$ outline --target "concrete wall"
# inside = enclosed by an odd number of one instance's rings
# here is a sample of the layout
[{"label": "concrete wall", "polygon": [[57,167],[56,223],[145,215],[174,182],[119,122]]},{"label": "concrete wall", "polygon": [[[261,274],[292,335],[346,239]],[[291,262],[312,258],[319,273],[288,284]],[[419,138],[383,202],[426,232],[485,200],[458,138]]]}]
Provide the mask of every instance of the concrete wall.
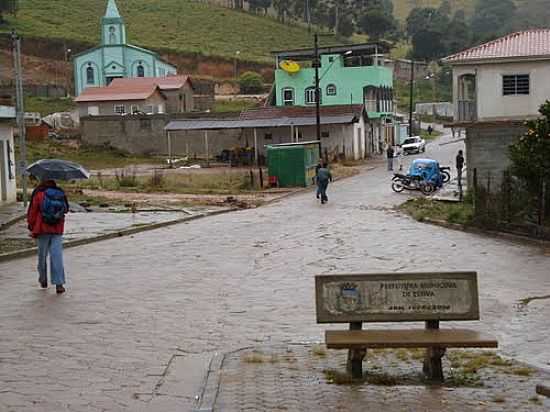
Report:
[{"label": "concrete wall", "polygon": [[12,124],[0,122],[0,205],[2,204],[16,201],[16,177],[13,133]]},{"label": "concrete wall", "polygon": [[[461,65],[453,67],[453,99],[455,107],[455,113],[459,113],[456,109],[458,102],[458,78],[466,73],[476,75],[476,94],[478,121],[488,121],[500,118],[518,118],[538,115],[539,106],[545,102],[550,96],[550,83],[549,79],[550,67],[550,60],[545,61],[522,62],[469,65]],[[530,74],[530,95],[503,95],[503,75]]]},{"label": "concrete wall", "polygon": [[180,113],[193,111],[194,107],[193,98],[193,91],[189,85],[185,84],[181,89],[175,90],[166,90],[162,92],[166,99],[166,113]]},{"label": "concrete wall", "polygon": [[489,174],[491,177],[491,188],[495,189],[500,182],[504,171],[510,167],[510,161],[508,157],[508,147],[526,132],[526,128],[520,125],[508,123],[499,125],[494,124],[473,126],[466,129],[466,164],[468,172],[468,186],[473,187],[473,179],[474,169],[477,169],[478,184],[486,186]]},{"label": "concrete wall", "polygon": [[450,102],[439,102],[435,103],[417,103],[415,107],[415,113],[423,115],[430,115],[450,118],[454,117],[454,105]]}]

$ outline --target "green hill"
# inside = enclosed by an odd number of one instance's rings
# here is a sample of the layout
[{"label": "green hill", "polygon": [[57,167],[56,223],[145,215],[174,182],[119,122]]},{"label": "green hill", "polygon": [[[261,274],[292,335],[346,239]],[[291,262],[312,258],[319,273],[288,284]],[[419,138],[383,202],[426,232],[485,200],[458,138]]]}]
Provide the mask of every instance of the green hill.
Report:
[{"label": "green hill", "polygon": [[[393,0],[395,17],[401,21],[405,21],[411,10],[416,7],[437,7],[441,4],[442,0]],[[474,5],[475,0],[450,0],[451,5],[454,10],[464,9],[466,13],[470,13],[473,11]]]},{"label": "green hill", "polygon": [[[312,36],[304,27],[284,25],[269,17],[258,16],[247,13],[188,0],[117,0],[118,7],[125,20],[129,42],[144,47],[156,49],[166,49],[178,52],[198,53],[202,55],[234,58],[236,51],[240,51],[240,59],[261,62],[271,62],[269,51],[276,49],[292,48],[312,45]],[[107,0],[20,0],[20,10],[15,18],[8,16],[9,23],[0,27],[0,32],[9,32],[13,26],[24,36],[77,40],[96,45],[100,39],[100,19],[105,11]]]}]

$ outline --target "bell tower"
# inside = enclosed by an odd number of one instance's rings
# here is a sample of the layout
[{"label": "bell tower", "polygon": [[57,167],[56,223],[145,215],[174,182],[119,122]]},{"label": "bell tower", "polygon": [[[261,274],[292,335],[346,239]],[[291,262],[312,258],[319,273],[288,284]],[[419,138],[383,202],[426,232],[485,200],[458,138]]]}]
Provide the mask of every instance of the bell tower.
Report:
[{"label": "bell tower", "polygon": [[102,28],[102,45],[106,46],[111,45],[122,45],[126,44],[126,32],[124,22],[119,13],[115,0],[108,0],[106,12],[101,20]]}]

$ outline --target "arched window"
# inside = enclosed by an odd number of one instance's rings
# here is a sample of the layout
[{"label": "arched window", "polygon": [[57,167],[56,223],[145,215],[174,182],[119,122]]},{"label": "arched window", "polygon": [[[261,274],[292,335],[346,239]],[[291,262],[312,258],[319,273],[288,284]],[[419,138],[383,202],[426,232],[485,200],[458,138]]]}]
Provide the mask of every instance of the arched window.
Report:
[{"label": "arched window", "polygon": [[109,29],[109,43],[112,44],[116,44],[116,29],[114,26],[110,26]]},{"label": "arched window", "polygon": [[[315,87],[309,87],[305,89],[305,103],[308,104],[316,104]],[[319,90],[319,102],[321,102],[321,90]]]},{"label": "arched window", "polygon": [[95,84],[95,78],[94,69],[91,65],[91,63],[90,62],[88,66],[86,69],[86,83],[89,84]]},{"label": "arched window", "polygon": [[144,67],[141,63],[137,66],[137,77],[143,77],[145,76],[145,72]]},{"label": "arched window", "polygon": [[337,94],[337,90],[336,85],[332,84],[328,84],[326,88],[326,95],[329,96],[334,96]]}]

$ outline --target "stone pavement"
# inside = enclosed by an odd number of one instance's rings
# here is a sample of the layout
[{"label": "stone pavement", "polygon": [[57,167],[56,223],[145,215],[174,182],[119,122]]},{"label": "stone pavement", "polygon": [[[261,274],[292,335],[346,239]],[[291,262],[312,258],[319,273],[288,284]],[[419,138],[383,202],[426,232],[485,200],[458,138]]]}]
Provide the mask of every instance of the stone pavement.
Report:
[{"label": "stone pavement", "polygon": [[[444,370],[447,376],[446,385],[430,385],[423,380],[421,369],[421,351],[392,351],[374,350],[368,351],[365,366],[367,370],[367,382],[353,383],[345,381],[346,351],[328,351],[320,347],[293,344],[242,350],[227,354],[209,374],[208,383],[196,410],[229,411],[364,411],[368,410],[461,412],[466,411],[550,411],[550,400],[536,395],[534,381],[548,375],[497,357],[486,351],[451,350],[444,359]],[[463,372],[473,362],[479,363],[484,360],[486,355],[490,361],[475,374]]]},{"label": "stone pavement", "polygon": [[[550,259],[540,248],[419,223],[395,211],[394,206],[408,198],[390,191],[391,175],[382,167],[329,186],[329,203],[321,206],[309,191],[260,208],[244,210],[67,250],[65,256],[69,292],[58,297],[52,289],[42,290],[37,285],[34,257],[0,263],[0,411],[190,411],[203,384],[203,376],[213,355],[249,347],[321,341],[325,327],[315,323],[314,278],[316,274],[388,271],[477,270],[479,275],[481,322],[461,322],[461,326],[478,328],[495,335],[500,343],[499,353],[550,370],[549,300],[540,299],[524,304],[521,299],[550,295]],[[428,145],[428,153],[445,163],[446,150],[455,151],[434,142]],[[416,392],[422,398],[425,389]]]}]

